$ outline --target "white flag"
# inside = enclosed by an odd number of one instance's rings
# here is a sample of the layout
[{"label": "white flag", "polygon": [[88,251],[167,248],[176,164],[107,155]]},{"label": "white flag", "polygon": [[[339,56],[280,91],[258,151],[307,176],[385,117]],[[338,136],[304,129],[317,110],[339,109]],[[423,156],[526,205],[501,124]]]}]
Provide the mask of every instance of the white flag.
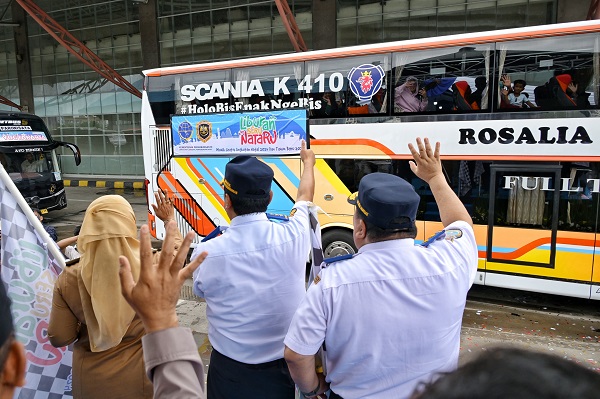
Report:
[{"label": "white flag", "polygon": [[12,309],[16,339],[25,345],[27,362],[26,386],[16,391],[14,398],[23,399],[71,398],[71,378],[72,350],[68,348],[54,348],[50,343],[47,336],[47,330],[52,302],[54,284],[64,265],[64,260],[58,247],[48,235],[2,166],[0,164],[0,193],[1,249],[0,254],[2,282],[12,302]]}]

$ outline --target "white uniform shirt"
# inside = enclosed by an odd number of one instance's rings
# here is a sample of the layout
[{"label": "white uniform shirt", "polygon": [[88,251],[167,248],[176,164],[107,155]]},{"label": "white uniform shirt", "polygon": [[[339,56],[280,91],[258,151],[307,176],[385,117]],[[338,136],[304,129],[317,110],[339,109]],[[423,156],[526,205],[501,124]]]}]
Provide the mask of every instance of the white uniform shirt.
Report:
[{"label": "white uniform shirt", "polygon": [[477,248],[472,227],[461,221],[450,224],[446,229],[461,229],[462,237],[450,241],[444,239],[433,242],[427,247],[415,246],[413,239],[391,240],[364,245],[352,259],[333,263],[320,272],[320,281],[309,288],[293,319],[284,344],[301,355],[314,355],[325,340],[327,378],[333,391],[344,398],[408,398],[419,381],[429,381],[432,374],[455,369],[458,361],[461,325],[467,292],[473,283],[477,267]]},{"label": "white uniform shirt", "polygon": [[294,204],[296,212],[287,222],[279,223],[269,221],[264,213],[237,216],[232,220],[229,228],[221,235],[197,246],[192,255],[192,259],[203,251],[208,251],[208,257],[194,273],[193,293],[206,299],[210,342],[217,351],[235,360],[250,364],[263,363],[282,358],[284,349],[283,340],[295,311],[305,293],[305,274],[310,245],[308,213],[308,201]]}]

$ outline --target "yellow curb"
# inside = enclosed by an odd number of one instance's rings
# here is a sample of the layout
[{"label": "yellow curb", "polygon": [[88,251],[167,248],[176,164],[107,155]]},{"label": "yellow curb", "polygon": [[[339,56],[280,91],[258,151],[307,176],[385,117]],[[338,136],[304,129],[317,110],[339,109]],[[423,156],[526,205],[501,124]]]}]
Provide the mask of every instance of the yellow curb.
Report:
[{"label": "yellow curb", "polygon": [[88,181],[84,180],[80,180],[79,183],[79,187],[87,187],[88,185]]},{"label": "yellow curb", "polygon": [[96,188],[105,188],[106,186],[106,181],[97,181],[96,184]]},{"label": "yellow curb", "polygon": [[114,188],[117,189],[123,189],[125,185],[124,182],[114,182]]}]

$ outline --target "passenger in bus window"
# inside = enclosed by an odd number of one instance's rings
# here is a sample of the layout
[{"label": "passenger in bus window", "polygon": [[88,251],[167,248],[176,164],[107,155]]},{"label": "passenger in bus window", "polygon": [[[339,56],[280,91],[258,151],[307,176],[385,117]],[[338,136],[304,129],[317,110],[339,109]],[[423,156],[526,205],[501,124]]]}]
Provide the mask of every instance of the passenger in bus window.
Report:
[{"label": "passenger in bus window", "polygon": [[526,81],[521,79],[515,80],[511,87],[511,80],[509,75],[502,75],[501,80],[504,86],[505,87],[501,90],[502,108],[540,108],[529,100],[529,95],[524,92],[526,85]]},{"label": "passenger in bus window", "polygon": [[396,112],[418,112],[425,111],[428,103],[427,91],[423,88],[419,88],[418,79],[413,76],[409,76],[404,83],[395,89],[395,98],[394,100]]},{"label": "passenger in bus window", "polygon": [[471,93],[469,100],[472,103],[476,103],[479,109],[483,109],[487,108],[487,81],[485,76],[478,76],[475,80],[475,84],[476,90]]},{"label": "passenger in bus window", "polygon": [[385,85],[382,85],[378,92],[372,97],[370,102],[368,105],[369,113],[374,114],[381,113],[386,111],[385,106],[385,102],[387,97],[385,87]]},{"label": "passenger in bus window", "polygon": [[339,104],[336,100],[335,94],[331,92],[325,92],[322,97],[322,111],[324,116],[331,117],[338,117],[341,113],[341,109],[339,108]]},{"label": "passenger in bus window", "polygon": [[570,73],[555,72],[555,76],[550,78],[548,82],[543,85],[536,87],[534,91],[537,104],[546,109],[563,109],[576,108],[585,109],[591,107],[589,100],[590,94],[581,89],[580,84],[573,79]]}]

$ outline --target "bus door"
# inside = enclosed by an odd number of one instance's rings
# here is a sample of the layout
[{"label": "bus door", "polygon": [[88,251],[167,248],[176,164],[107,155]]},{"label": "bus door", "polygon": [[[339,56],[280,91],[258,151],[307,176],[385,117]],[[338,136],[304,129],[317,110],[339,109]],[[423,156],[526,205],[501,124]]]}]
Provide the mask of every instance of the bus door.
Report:
[{"label": "bus door", "polygon": [[[561,165],[497,165],[491,164],[490,169],[490,191],[488,233],[486,255],[486,285],[490,285],[527,290],[536,284],[536,291],[552,292],[553,283],[551,278],[561,278],[556,272],[557,235],[560,192],[557,184],[561,177]],[[546,284],[549,286],[547,291],[540,287]],[[535,279],[545,276],[549,279]]]}]

